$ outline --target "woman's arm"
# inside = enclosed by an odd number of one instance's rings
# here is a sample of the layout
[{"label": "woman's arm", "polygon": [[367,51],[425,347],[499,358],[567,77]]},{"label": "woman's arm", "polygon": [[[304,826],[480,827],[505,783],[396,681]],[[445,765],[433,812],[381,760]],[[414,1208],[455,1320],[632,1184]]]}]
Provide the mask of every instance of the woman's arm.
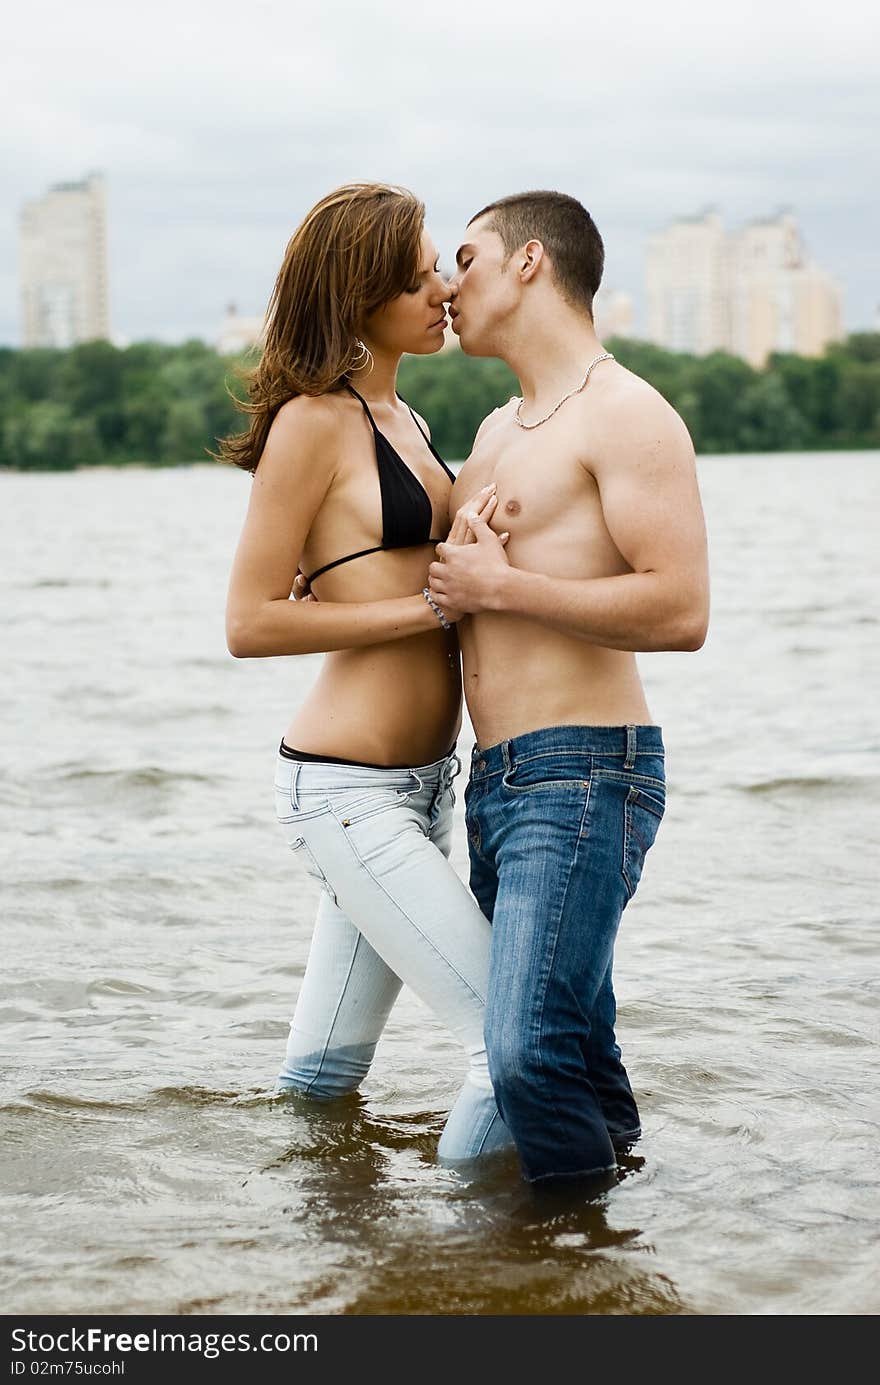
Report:
[{"label": "woman's arm", "polygon": [[339,418],[328,399],[300,397],[283,406],[273,422],[253,482],[251,498],[231,572],[226,611],[226,634],[229,651],[236,657],[259,657],[310,653],[361,647],[437,629],[436,617],[421,595],[355,603],[292,602],[290,595],[310,528],[330,489],[338,464]]}]

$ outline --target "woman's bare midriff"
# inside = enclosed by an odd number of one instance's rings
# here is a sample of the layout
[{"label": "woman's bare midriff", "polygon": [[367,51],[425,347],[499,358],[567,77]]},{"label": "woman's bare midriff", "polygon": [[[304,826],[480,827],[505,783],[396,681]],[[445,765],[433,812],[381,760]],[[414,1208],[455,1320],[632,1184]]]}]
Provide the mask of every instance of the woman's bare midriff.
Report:
[{"label": "woman's bare midriff", "polygon": [[[424,765],[440,759],[455,742],[461,725],[461,680],[456,630],[447,633],[438,625],[437,629],[391,642],[325,654],[320,674],[283,735],[288,745],[306,752],[385,765]],[[316,583],[318,599],[337,602],[374,601],[421,593],[432,549],[377,553],[329,574]]]},{"label": "woman's bare midriff", "polygon": [[439,759],[455,742],[461,723],[460,683],[457,652],[451,668],[443,632],[416,636],[359,650],[342,651],[326,655],[321,673],[284,734],[289,746],[314,754],[354,759],[382,765],[424,765]]}]

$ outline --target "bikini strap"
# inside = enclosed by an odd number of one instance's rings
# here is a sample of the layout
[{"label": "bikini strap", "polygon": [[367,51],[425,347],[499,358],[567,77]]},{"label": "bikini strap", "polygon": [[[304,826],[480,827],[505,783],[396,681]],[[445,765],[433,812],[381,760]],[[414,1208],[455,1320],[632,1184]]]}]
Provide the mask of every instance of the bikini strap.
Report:
[{"label": "bikini strap", "polygon": [[327,564],[321,567],[313,573],[310,577],[306,577],[306,583],[309,585],[320,576],[330,570],[355,559],[377,552],[385,551],[382,545],[365,549],[349,555],[346,555]]},{"label": "bikini strap", "polygon": [[346,384],[345,387],[352,395],[359,400],[370,422],[374,432],[378,432],[378,429],[369,407],[366,401],[351,384]]},{"label": "bikini strap", "polygon": [[419,431],[435,459],[440,463],[449,478],[454,481],[455,477],[445,462],[436,449],[431,439],[425,431],[420,422],[415,412],[409,404],[398,395],[401,401],[405,403]]},{"label": "bikini strap", "polygon": [[[406,400],[400,400],[405,403],[420,433],[428,445],[432,447],[430,439],[421,424],[415,412]],[[399,394],[397,398],[401,398]]]}]

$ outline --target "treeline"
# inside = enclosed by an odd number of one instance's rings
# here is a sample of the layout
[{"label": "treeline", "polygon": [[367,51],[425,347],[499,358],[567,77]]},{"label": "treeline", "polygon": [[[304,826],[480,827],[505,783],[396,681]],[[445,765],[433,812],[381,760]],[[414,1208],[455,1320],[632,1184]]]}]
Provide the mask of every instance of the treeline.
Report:
[{"label": "treeline", "polygon": [[[175,347],[147,341],[121,349],[97,340],[65,350],[0,350],[0,467],[51,471],[89,465],[138,463],[168,465],[209,460],[218,438],[243,428],[244,420],[229,392],[241,394],[240,359],[223,357],[197,340]],[[810,359],[788,354],[775,354],[760,372],[725,352],[701,357],[673,353],[636,340],[610,340],[607,345],[622,363],[652,383],[684,417],[699,453],[880,447],[880,333],[859,333],[829,348],[822,358]],[[450,460],[466,457],[482,418],[518,390],[515,376],[498,360],[469,358],[452,349],[432,357],[404,359],[399,376],[399,390],[429,422],[438,450]]]}]

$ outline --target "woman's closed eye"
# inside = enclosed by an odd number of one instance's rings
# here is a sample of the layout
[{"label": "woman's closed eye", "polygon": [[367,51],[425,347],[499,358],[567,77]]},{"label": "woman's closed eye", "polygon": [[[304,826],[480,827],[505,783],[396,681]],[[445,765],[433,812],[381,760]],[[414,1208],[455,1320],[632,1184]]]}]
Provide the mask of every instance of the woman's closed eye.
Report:
[{"label": "woman's closed eye", "polygon": [[406,288],[405,292],[409,294],[415,294],[422,288],[427,277],[431,274],[436,274],[440,272],[439,267],[439,259],[432,268],[421,272],[417,281],[412,285]]}]

